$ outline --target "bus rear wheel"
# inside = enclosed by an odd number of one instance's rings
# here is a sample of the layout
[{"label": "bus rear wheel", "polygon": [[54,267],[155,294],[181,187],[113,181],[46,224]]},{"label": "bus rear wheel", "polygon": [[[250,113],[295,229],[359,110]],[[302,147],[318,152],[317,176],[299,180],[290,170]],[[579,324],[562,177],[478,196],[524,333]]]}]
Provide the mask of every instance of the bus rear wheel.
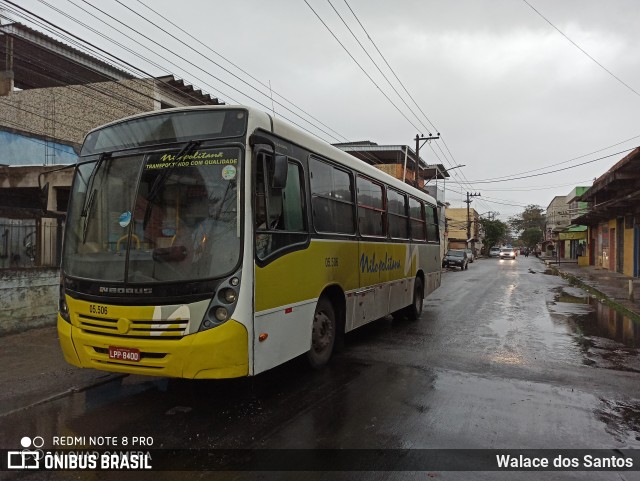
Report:
[{"label": "bus rear wheel", "polygon": [[325,365],[329,360],[332,354],[335,343],[336,335],[336,321],[335,312],[332,303],[324,297],[319,299],[314,315],[312,329],[311,348],[307,354],[307,359],[313,368],[319,368]]},{"label": "bus rear wheel", "polygon": [[408,306],[406,310],[406,314],[409,319],[413,321],[418,319],[422,313],[423,307],[423,286],[422,281],[420,277],[416,277],[414,284],[413,297],[412,304]]}]

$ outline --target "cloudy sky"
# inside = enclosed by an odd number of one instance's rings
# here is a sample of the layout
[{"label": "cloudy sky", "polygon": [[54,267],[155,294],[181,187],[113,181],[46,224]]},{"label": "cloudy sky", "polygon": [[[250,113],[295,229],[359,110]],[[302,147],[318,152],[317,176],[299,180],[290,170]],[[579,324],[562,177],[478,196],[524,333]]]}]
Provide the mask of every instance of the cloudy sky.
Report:
[{"label": "cloudy sky", "polygon": [[[274,110],[277,115],[291,120],[330,142],[368,140],[383,144],[405,144],[414,147],[414,135],[440,132],[443,140],[435,141],[421,151],[426,162],[463,167],[451,171],[452,180],[446,183],[446,200],[459,207],[465,191],[482,193],[472,204],[479,212],[498,211],[502,219],[522,211],[524,204],[547,206],[554,196],[568,194],[575,185],[587,185],[640,143],[640,5],[634,0],[452,0],[448,1],[416,0],[245,0],[225,1],[105,0],[98,2],[75,0],[20,0],[20,5],[154,75],[172,73],[229,103],[241,103]],[[349,31],[347,25],[382,71],[383,76]],[[123,47],[152,61],[148,63]],[[267,87],[272,85],[273,105]]]}]

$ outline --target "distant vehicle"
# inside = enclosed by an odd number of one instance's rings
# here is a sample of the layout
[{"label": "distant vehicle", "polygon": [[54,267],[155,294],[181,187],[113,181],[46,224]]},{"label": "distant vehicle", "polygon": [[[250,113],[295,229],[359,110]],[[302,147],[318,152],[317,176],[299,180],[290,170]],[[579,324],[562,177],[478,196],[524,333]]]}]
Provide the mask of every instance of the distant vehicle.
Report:
[{"label": "distant vehicle", "polygon": [[489,252],[489,257],[499,257],[500,255],[500,251],[501,249],[497,247],[492,247]]},{"label": "distant vehicle", "polygon": [[501,248],[499,254],[499,258],[502,259],[512,259],[512,260],[516,258],[516,251],[512,248]]},{"label": "distant vehicle", "polygon": [[472,249],[464,249],[464,250],[467,254],[468,259],[469,263],[473,263],[475,259],[475,257]]},{"label": "distant vehicle", "polygon": [[468,269],[468,265],[469,261],[467,253],[463,250],[449,250],[446,254],[443,261],[443,267],[460,267],[461,270]]}]

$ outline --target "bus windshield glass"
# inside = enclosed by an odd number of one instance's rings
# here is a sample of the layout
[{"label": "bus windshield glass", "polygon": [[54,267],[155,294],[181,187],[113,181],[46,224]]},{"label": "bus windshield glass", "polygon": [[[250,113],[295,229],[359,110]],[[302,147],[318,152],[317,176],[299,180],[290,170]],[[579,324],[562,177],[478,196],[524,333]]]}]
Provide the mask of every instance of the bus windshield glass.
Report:
[{"label": "bus windshield glass", "polygon": [[238,109],[228,110],[198,110],[170,112],[153,115],[117,123],[89,133],[82,147],[81,155],[85,156],[110,151],[200,139],[210,139],[244,136],[246,130],[247,116],[246,111]]},{"label": "bus windshield glass", "polygon": [[176,150],[102,159],[78,165],[66,229],[63,263],[64,274],[79,278],[128,283],[169,282],[215,278],[230,274],[239,264],[241,247],[239,209],[240,196],[239,183],[242,161],[240,148],[196,148],[178,158]]}]

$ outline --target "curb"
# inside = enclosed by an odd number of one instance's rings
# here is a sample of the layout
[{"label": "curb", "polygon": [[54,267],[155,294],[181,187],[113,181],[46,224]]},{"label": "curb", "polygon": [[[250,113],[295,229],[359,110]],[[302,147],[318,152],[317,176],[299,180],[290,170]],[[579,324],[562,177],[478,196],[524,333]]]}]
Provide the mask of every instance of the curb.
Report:
[{"label": "curb", "polygon": [[63,391],[31,403],[0,414],[0,418],[1,418],[50,402],[57,400],[61,398],[85,391],[108,383],[121,378],[127,377],[130,374],[113,374],[101,379],[95,381],[79,387],[75,386]]},{"label": "curb", "polygon": [[556,275],[565,279],[578,286],[587,292],[595,296],[600,301],[624,315],[637,322],[640,322],[640,314],[613,300],[605,294],[592,286],[587,284],[578,277],[568,273],[560,271],[557,267],[547,264],[547,267]]}]

